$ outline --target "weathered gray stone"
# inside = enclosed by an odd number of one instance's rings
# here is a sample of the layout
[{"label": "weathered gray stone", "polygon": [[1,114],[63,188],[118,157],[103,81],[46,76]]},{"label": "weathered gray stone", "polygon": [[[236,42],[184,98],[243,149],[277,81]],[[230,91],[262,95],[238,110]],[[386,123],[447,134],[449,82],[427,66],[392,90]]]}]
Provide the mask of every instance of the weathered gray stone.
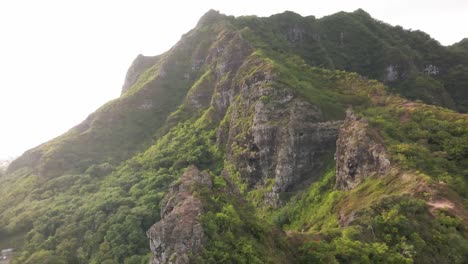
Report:
[{"label": "weathered gray stone", "polygon": [[336,187],[343,190],[354,188],[365,179],[374,175],[381,176],[385,175],[390,169],[390,160],[383,144],[378,142],[369,136],[369,129],[367,121],[355,115],[350,108],[348,109],[346,118],[343,124],[340,128],[337,142],[336,159]]},{"label": "weathered gray stone", "polygon": [[435,66],[437,65],[428,64],[430,65],[426,65],[423,72],[427,75],[438,75],[440,71],[439,67]]},{"label": "weathered gray stone", "polygon": [[389,65],[385,68],[385,72],[383,80],[386,82],[390,82],[398,80],[399,76],[398,67],[398,65]]},{"label": "weathered gray stone", "polygon": [[224,94],[217,98],[228,103],[231,107],[229,126],[218,131],[218,143],[225,144],[228,160],[236,166],[242,178],[247,184],[249,189],[263,188],[268,187],[272,190],[264,195],[265,204],[276,207],[281,205],[280,194],[294,191],[301,183],[314,181],[325,164],[326,156],[334,153],[338,128],[341,123],[340,121],[325,121],[320,108],[295,95],[289,87],[279,88],[272,85],[275,81],[275,76],[268,72],[257,72],[241,86],[239,91],[231,96],[237,96],[237,101],[222,98]]},{"label": "weathered gray stone", "polygon": [[196,185],[201,185],[212,189],[212,182],[210,176],[205,172],[200,172],[195,166],[191,166],[187,170],[181,177],[179,181],[171,186],[169,192],[162,201],[161,220],[155,224],[148,230],[147,235],[150,240],[150,246],[153,257],[150,264],[178,264],[189,263],[190,257],[200,253],[205,242],[204,232],[201,223],[199,223],[198,218],[203,212],[203,207],[200,200],[192,195],[192,188]]},{"label": "weathered gray stone", "polygon": [[297,25],[293,25],[288,31],[286,35],[286,38],[290,44],[294,44],[303,41],[304,37],[305,31],[304,29]]}]

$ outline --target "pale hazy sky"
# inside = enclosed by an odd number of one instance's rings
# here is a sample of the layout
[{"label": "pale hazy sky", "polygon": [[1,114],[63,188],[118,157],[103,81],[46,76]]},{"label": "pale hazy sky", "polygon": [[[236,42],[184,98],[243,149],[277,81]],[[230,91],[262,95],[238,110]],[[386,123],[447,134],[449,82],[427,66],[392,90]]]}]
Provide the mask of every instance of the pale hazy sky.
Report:
[{"label": "pale hazy sky", "polygon": [[394,25],[423,30],[446,46],[468,36],[468,0],[400,0],[390,1],[368,0],[354,1],[350,0],[266,1],[245,0],[215,1],[158,1],[130,0],[126,1],[82,0],[40,0],[0,0],[0,159],[19,155],[26,150],[63,133],[86,118],[90,113],[109,100],[118,96],[128,67],[138,54],[155,55],[166,51],[186,32],[195,26],[200,16],[210,9],[215,9],[229,15],[251,15],[266,16],[288,10],[294,11],[302,15],[313,15],[320,17],[340,11],[351,11],[362,8],[378,19]]}]

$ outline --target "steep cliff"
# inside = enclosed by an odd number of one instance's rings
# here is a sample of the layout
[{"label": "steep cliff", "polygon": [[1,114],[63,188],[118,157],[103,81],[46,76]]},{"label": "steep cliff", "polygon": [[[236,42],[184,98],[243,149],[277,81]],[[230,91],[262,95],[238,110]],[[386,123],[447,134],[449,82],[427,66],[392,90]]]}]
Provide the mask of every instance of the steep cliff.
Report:
[{"label": "steep cliff", "polygon": [[[222,125],[217,135],[217,142],[226,149],[227,161],[233,164],[238,170],[240,179],[246,183],[246,189],[261,189],[272,183],[271,189],[264,197],[266,204],[276,207],[280,204],[279,194],[290,192],[302,182],[309,182],[314,181],[314,176],[323,168],[325,159],[334,153],[337,131],[340,121],[327,121],[319,107],[308,102],[287,86],[279,88],[280,82],[278,77],[274,77],[270,70],[259,72],[244,81],[239,90],[234,96],[236,100],[231,103]],[[263,61],[259,61],[254,67],[264,67]],[[229,100],[220,96],[219,100]]]}]

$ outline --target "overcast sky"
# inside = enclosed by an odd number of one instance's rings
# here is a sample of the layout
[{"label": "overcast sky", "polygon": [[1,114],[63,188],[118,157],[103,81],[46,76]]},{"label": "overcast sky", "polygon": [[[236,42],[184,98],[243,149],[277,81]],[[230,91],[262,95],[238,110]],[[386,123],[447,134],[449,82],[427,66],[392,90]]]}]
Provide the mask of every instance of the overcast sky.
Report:
[{"label": "overcast sky", "polygon": [[155,55],[166,51],[186,32],[195,26],[200,16],[210,9],[215,9],[229,15],[251,15],[266,16],[288,10],[294,11],[302,15],[313,15],[320,17],[340,11],[351,11],[362,8],[378,19],[394,25],[400,25],[408,29],[421,29],[445,45],[450,45],[468,36],[468,0],[405,0],[387,1],[369,0],[363,1],[341,0],[297,1],[291,0],[273,1],[246,0],[214,1],[148,1],[130,0],[126,1],[82,0],[71,1],[65,0],[29,0],[0,0],[0,159],[19,155],[24,151],[63,133],[86,118],[92,112],[109,100],[118,96],[128,67],[138,54]]}]

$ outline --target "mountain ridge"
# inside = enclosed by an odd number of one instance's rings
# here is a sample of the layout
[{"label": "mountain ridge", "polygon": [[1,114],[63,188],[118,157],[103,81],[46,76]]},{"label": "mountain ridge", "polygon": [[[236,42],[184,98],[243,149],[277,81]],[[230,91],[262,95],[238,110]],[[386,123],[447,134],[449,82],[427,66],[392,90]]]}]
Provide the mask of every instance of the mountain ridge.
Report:
[{"label": "mountain ridge", "polygon": [[[347,263],[355,261],[363,263],[461,263],[468,257],[466,191],[468,185],[464,176],[468,167],[465,158],[468,152],[468,116],[440,106],[463,107],[466,97],[461,89],[467,61],[458,56],[464,46],[443,47],[423,33],[406,31],[375,20],[362,10],[349,13],[342,12],[319,19],[288,12],[264,18],[250,16],[234,18],[211,10],[172,49],[156,57],[137,56],[129,70],[120,97],[106,104],[69,132],[28,152],[12,163],[6,176],[0,179],[3,187],[0,192],[5,199],[0,204],[0,235],[20,247],[17,263],[250,263]],[[183,214],[187,204],[195,204],[189,214]],[[399,95],[405,88],[416,93]],[[198,235],[188,240],[191,230]],[[171,232],[181,237],[166,237]],[[151,256],[146,235],[151,241]],[[0,238],[0,246],[8,242]],[[415,98],[435,104],[429,105]]]},{"label": "mountain ridge", "polygon": [[[385,68],[381,70],[380,77],[377,78],[392,85],[392,82],[396,82],[395,87],[395,92],[399,92],[402,88],[404,92],[408,85],[415,86],[419,89],[422,89],[426,86],[434,91],[423,91],[424,95],[407,95],[412,99],[417,98],[451,107],[453,107],[453,101],[441,85],[440,81],[431,82],[432,78],[431,75],[438,74],[444,68],[432,65],[434,64],[421,65],[419,70],[424,74],[422,75],[414,77],[415,79],[398,81],[398,79],[404,79],[404,76],[409,74],[403,68],[408,67],[395,64],[390,64]],[[136,81],[136,77],[143,73],[143,71],[148,69],[152,61],[153,60],[158,60],[159,56],[153,57],[138,56],[132,64],[138,64],[141,69],[135,69],[134,66],[130,67],[122,92],[122,97],[125,93],[123,92],[130,88],[128,86]],[[337,20],[334,18],[338,16],[362,18],[372,21],[378,25],[383,25],[386,27],[394,28],[401,33],[405,32],[405,31],[396,27],[392,27],[387,24],[373,20],[369,14],[362,10],[357,10],[351,13],[340,12],[334,15],[326,16],[317,21]],[[207,24],[212,24],[218,21],[222,21],[229,24],[230,21],[236,21],[235,17],[222,15],[218,11],[210,10],[201,18],[197,25],[198,28],[204,27]],[[256,17],[241,17],[237,19],[243,18],[247,20],[251,19],[255,21],[260,21],[266,19],[270,19],[274,20],[277,17],[285,17],[293,19],[293,23],[303,23],[308,20],[317,20],[313,17],[303,17],[295,13],[289,11],[279,14],[264,18]],[[286,32],[286,38],[290,45],[297,47],[299,51],[303,45],[301,43],[307,36],[306,32],[302,29],[292,27],[291,31]],[[31,159],[20,157],[18,161],[15,161],[10,171],[32,162],[34,164],[34,160],[39,159],[35,156],[44,156],[39,149],[28,155]],[[333,69],[336,68],[343,70],[348,70],[355,71],[362,75],[366,76],[366,70],[357,65],[355,69],[336,65],[336,62],[331,62],[331,65],[324,67]],[[419,31],[414,32],[406,31],[408,34],[419,35],[423,36],[430,44],[434,48],[441,49],[442,46]],[[467,69],[467,63],[465,62],[464,66],[457,66],[452,74],[458,77],[465,74]],[[312,62],[311,65],[324,66],[319,62]],[[462,91],[456,87],[458,86],[452,84],[450,88]],[[462,96],[455,96],[455,98],[464,98],[468,97],[464,93]],[[143,108],[146,104],[149,108],[150,104],[141,103]],[[56,165],[52,164],[51,167],[60,167],[60,164]],[[118,162],[126,158],[118,158],[116,162]],[[134,150],[130,150],[128,155],[125,156],[131,155]],[[372,77],[377,77],[374,73],[370,73]],[[425,98],[427,94],[431,95],[431,98]],[[81,125],[86,126],[87,120]],[[68,163],[76,163],[72,161],[67,160]],[[320,31],[319,29],[318,37],[320,40]],[[337,33],[336,36],[342,36],[342,34]],[[317,38],[317,36],[311,36],[312,39]],[[179,43],[182,45],[184,37]],[[298,22],[294,22],[294,19],[298,19]],[[459,92],[453,92],[457,95],[459,95]],[[461,76],[456,79],[463,79]],[[80,167],[78,164],[73,167]],[[60,168],[59,172],[64,172]],[[352,61],[358,61],[356,58]],[[40,175],[41,169],[38,169]],[[339,42],[343,40],[335,40]],[[89,118],[93,118],[92,114]],[[194,62],[193,67],[196,67]],[[38,166],[33,164],[33,167]],[[243,25],[241,21],[241,28]],[[292,43],[296,41],[299,43]],[[299,38],[296,40],[293,38]],[[276,41],[270,41],[273,43]],[[306,62],[308,60],[306,56]],[[162,115],[167,115],[167,113]]]}]

